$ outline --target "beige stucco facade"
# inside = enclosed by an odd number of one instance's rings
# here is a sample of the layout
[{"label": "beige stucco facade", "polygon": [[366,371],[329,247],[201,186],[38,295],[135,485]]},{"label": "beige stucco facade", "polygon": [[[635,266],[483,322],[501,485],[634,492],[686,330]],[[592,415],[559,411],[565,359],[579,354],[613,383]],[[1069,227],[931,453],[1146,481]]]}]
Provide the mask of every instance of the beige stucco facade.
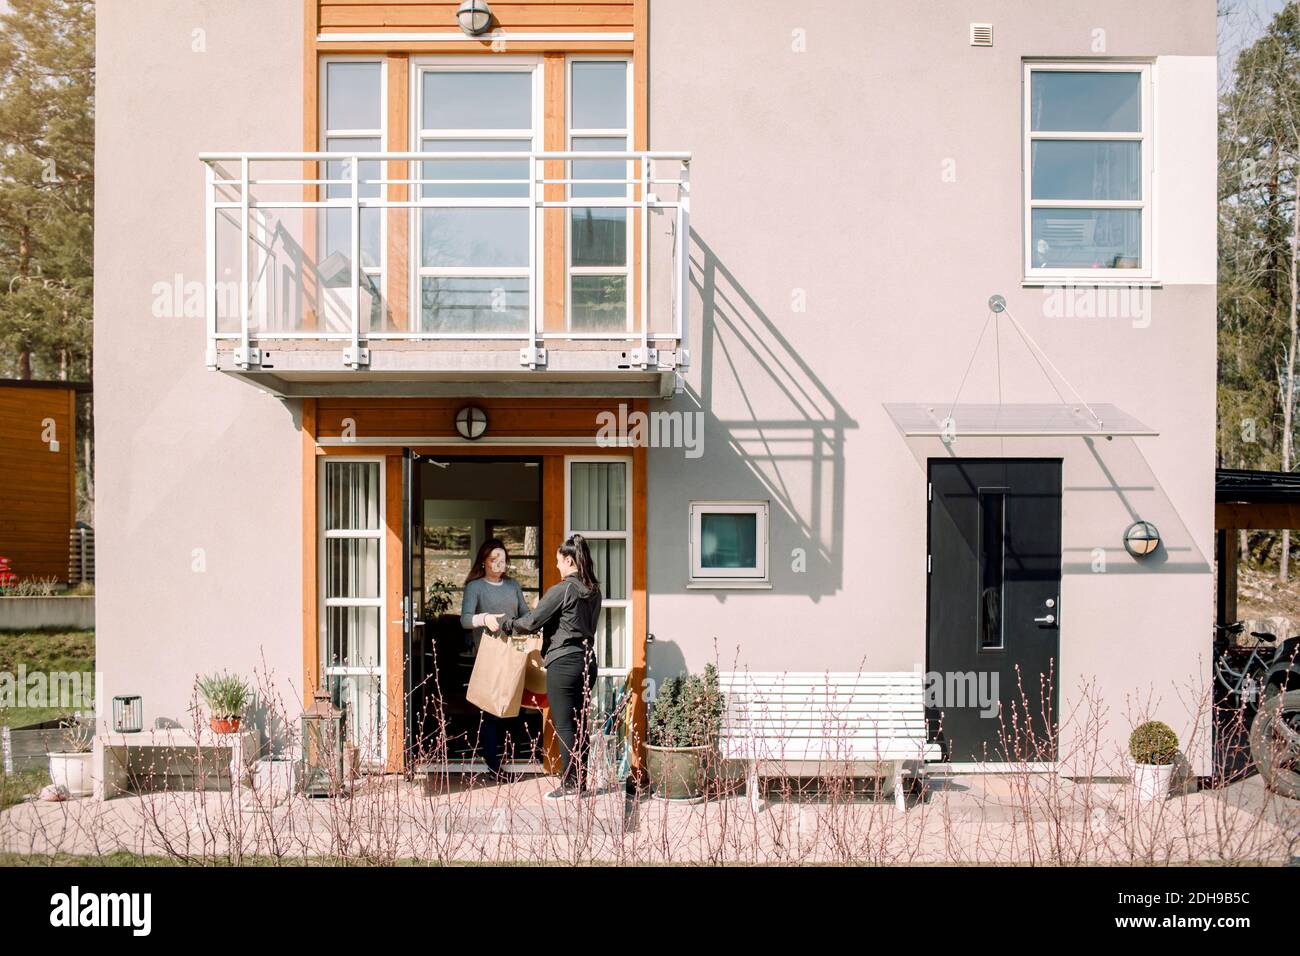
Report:
[{"label": "beige stucco facade", "polygon": [[[1068,7],[1019,0],[931,5],[837,1],[812,7],[762,0],[650,0],[649,148],[692,151],[691,364],[682,394],[651,407],[704,413],[703,456],[649,450],[646,553],[651,676],[656,679],[709,662],[766,670],[910,670],[926,666],[926,459],[950,455],[1060,458],[1064,464],[1060,687],[1066,732],[1089,687],[1107,703],[1105,745],[1117,752],[1138,716],[1160,716],[1196,746],[1196,769],[1208,773],[1208,722],[1195,714],[1207,682],[1212,579],[1215,358],[1215,23],[1213,3],[1099,1]],[[143,694],[146,719],[186,720],[194,674],[227,667],[269,673],[286,702],[301,703],[303,589],[301,408],[204,367],[204,316],[173,307],[203,275],[202,150],[301,150],[303,135],[303,4],[298,0],[101,1],[98,13],[96,300],[98,639],[102,695]],[[1024,282],[1022,83],[1024,58],[1101,56],[1153,63],[1154,126],[1153,279],[1135,298],[1140,311],[1109,317],[1064,316],[1061,294]],[[884,410],[885,403],[953,400],[996,292],[1086,400],[1115,403],[1160,433],[1152,438],[905,440]],[[770,589],[689,588],[688,503],[693,500],[770,501]],[[1020,342],[1002,337],[1000,385],[1005,402],[1051,402],[1054,393]],[[1160,561],[1135,562],[1120,543],[1124,528],[1138,516],[1159,526],[1166,546]],[[962,393],[969,402],[995,399],[999,368],[986,341]],[[994,47],[970,47],[968,25],[993,22]]]}]

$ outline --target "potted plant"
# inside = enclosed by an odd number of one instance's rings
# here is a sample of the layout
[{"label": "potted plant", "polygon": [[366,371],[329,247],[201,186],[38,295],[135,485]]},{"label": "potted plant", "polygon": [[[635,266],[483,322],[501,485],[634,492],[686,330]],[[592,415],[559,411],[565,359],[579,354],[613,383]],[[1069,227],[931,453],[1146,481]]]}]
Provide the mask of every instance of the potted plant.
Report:
[{"label": "potted plant", "polygon": [[448,612],[454,603],[452,595],[457,589],[453,582],[438,577],[429,585],[424,606],[424,617],[426,621],[431,621]]},{"label": "potted plant", "polygon": [[247,683],[240,677],[223,673],[206,675],[197,679],[196,687],[210,710],[210,726],[216,734],[233,734],[238,732],[243,714],[251,696],[251,691]]},{"label": "potted plant", "polygon": [[1135,728],[1130,737],[1129,744],[1130,753],[1135,763],[1134,781],[1139,801],[1165,800],[1169,792],[1179,743],[1176,734],[1168,725],[1159,721],[1146,721]]},{"label": "potted plant", "polygon": [[703,675],[684,675],[666,680],[660,687],[649,716],[647,730],[647,769],[654,794],[664,799],[696,799],[703,795],[709,772],[713,768],[725,700],[719,689],[717,671],[713,665],[707,665]]},{"label": "potted plant", "polygon": [[94,724],[77,716],[59,720],[62,750],[48,754],[51,783],[65,788],[70,796],[87,796],[93,792],[92,775]]}]

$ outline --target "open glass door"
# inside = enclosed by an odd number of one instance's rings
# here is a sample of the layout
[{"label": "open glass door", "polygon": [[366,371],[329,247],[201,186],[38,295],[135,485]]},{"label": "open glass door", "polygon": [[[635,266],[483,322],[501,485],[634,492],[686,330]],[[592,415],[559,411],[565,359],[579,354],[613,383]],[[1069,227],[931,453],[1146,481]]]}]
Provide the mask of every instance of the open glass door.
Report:
[{"label": "open glass door", "polygon": [[420,505],[420,465],[422,457],[408,448],[403,454],[403,592],[402,611],[405,671],[404,690],[404,707],[406,718],[406,748],[413,761],[420,750],[419,742],[424,710],[422,704],[431,669],[425,639],[423,614],[424,575],[423,522]]}]

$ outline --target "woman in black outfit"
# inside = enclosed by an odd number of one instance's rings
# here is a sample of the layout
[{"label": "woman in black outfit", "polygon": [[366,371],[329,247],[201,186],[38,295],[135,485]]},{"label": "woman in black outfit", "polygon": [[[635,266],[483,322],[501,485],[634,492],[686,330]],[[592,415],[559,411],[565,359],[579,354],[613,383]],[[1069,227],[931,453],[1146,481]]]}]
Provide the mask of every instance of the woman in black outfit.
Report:
[{"label": "woman in black outfit", "polygon": [[585,759],[587,748],[587,708],[597,673],[594,651],[594,640],[602,599],[588,546],[581,534],[573,534],[556,551],[556,566],[562,580],[546,591],[533,611],[522,616],[490,615],[487,626],[492,630],[499,628],[507,633],[535,633],[540,626],[543,633],[543,659],[547,673],[547,689],[552,723],[560,743],[563,770],[560,786],[546,795],[550,800],[575,795],[585,788]]}]

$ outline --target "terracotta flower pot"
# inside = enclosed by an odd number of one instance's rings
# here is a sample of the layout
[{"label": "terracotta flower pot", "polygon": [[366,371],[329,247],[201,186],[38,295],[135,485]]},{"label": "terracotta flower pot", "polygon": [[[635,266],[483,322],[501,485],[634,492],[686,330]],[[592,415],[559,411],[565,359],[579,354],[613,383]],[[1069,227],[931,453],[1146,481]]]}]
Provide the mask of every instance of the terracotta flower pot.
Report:
[{"label": "terracotta flower pot", "polygon": [[223,735],[234,734],[238,732],[242,718],[236,717],[218,717],[214,716],[210,718],[210,727],[216,734]]}]

